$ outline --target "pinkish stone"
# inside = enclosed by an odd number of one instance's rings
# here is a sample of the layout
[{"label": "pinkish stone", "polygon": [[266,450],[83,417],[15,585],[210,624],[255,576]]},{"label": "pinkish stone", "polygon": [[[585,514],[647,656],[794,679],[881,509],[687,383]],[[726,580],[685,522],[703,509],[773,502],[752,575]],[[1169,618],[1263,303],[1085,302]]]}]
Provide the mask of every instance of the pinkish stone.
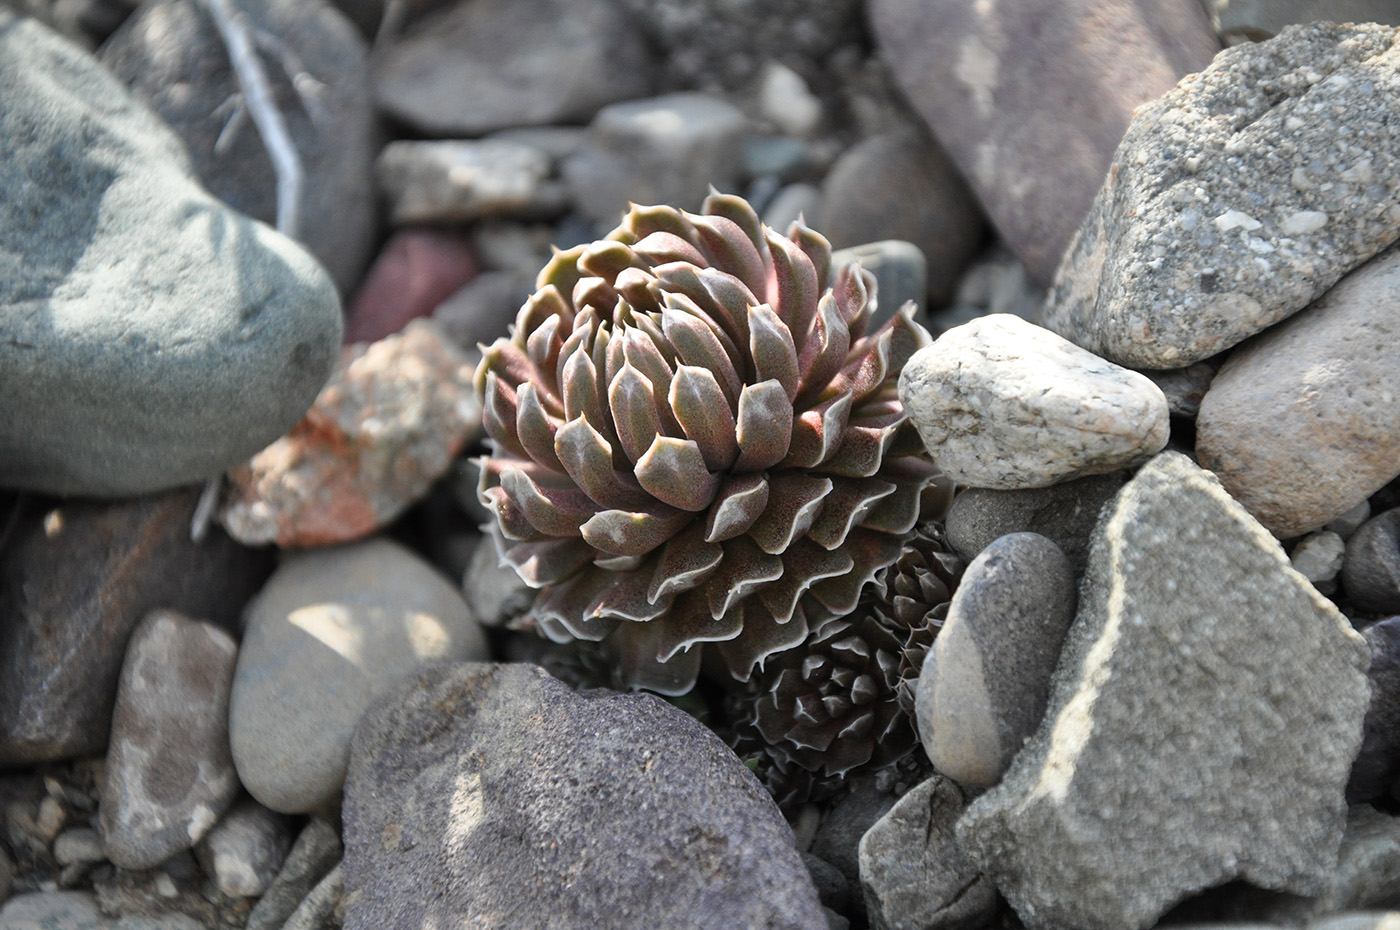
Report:
[{"label": "pinkish stone", "polygon": [[430,315],[436,307],[475,276],[477,265],[468,241],[462,236],[425,229],[400,229],[385,243],[348,310],[345,333],[345,343],[371,342],[400,331],[410,320]]}]

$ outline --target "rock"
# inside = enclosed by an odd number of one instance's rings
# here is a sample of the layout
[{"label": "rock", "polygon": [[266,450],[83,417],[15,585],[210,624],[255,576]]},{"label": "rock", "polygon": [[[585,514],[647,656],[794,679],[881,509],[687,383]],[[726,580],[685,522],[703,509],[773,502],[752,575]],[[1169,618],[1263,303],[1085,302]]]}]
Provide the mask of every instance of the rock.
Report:
[{"label": "rock", "polygon": [[1308,930],[1394,930],[1400,926],[1400,912],[1375,910],[1375,911],[1348,912],[1312,921],[1308,925]]},{"label": "rock", "polygon": [[190,541],[190,527],[199,493],[192,488],[118,503],[78,502],[60,504],[23,515],[10,536],[0,574],[0,765],[11,766],[101,753],[106,745],[127,640],[139,621],[154,609],[167,608],[233,629],[239,612],[270,571],[268,553],[243,549],[214,527],[201,544]]},{"label": "rock", "polygon": [[400,332],[411,320],[431,314],[437,306],[476,276],[478,265],[469,242],[462,236],[430,229],[401,229],[392,234],[381,250],[347,313],[346,343],[373,342]]},{"label": "rock", "polygon": [[1345,544],[1345,560],[1341,568],[1342,582],[1348,599],[1359,609],[1371,612],[1392,614],[1400,613],[1400,507],[1384,512],[1366,521]]},{"label": "rock", "polygon": [[[873,778],[861,778],[851,783],[847,792],[833,801],[812,842],[810,852],[836,867],[845,877],[852,891],[860,886],[859,844],[864,834],[894,806],[896,799],[888,793],[878,789]],[[863,895],[852,895],[849,910],[858,923],[867,919]]]},{"label": "rock", "polygon": [[237,772],[248,791],[265,806],[287,813],[308,812],[337,802],[343,785],[352,731],[363,710],[400,678],[428,661],[484,658],[485,639],[455,588],[412,552],[383,538],[343,546],[290,553],[248,608],[230,704],[230,739]]},{"label": "rock", "polygon": [[336,825],[326,818],[315,817],[302,829],[275,878],[249,914],[245,930],[284,930],[286,922],[323,878],[339,865],[343,850]]},{"label": "rock", "polygon": [[0,11],[0,83],[8,89],[0,123],[0,318],[7,320],[0,346],[0,391],[7,414],[0,428],[0,486],[65,495],[131,496],[202,481],[249,457],[297,421],[330,371],[340,339],[340,307],[332,282],[309,255],[287,238],[226,208],[200,187],[179,139],[89,56],[30,19]]},{"label": "rock", "polygon": [[7,901],[0,910],[0,930],[205,930],[200,922],[181,913],[165,913],[157,916],[131,915],[114,918],[105,916],[99,908],[97,897],[88,891],[51,891],[19,895]]},{"label": "rock", "polygon": [[917,307],[915,316],[921,323],[927,319],[926,307],[928,302],[927,263],[922,250],[910,241],[888,239],[836,250],[832,254],[830,267],[834,270],[855,262],[875,276],[877,287],[875,294],[876,303],[869,326],[875,329],[891,318],[906,302],[913,301]]},{"label": "rock", "polygon": [[1396,890],[1400,880],[1400,819],[1381,812],[1366,803],[1350,807],[1336,867],[1329,874],[1322,890],[1313,897],[1281,896],[1258,908],[1258,912],[1274,923],[1296,926],[1306,924],[1312,930],[1321,918],[1348,911],[1391,908],[1400,903],[1400,895]]},{"label": "rock", "polygon": [[415,320],[399,335],[348,348],[331,379],[305,418],[290,433],[229,474],[231,489],[219,518],[230,534],[246,545],[315,546],[361,538],[387,524],[423,495],[451,467],[454,457],[481,432],[481,408],[472,384],[473,367],[467,357],[429,320]]},{"label": "rock", "polygon": [[1338,533],[1324,530],[1312,533],[1302,539],[1294,548],[1290,556],[1292,567],[1306,578],[1323,594],[1331,596],[1337,589],[1336,579],[1344,561],[1346,543]]},{"label": "rock", "polygon": [[1369,625],[1362,632],[1369,645],[1371,658],[1368,674],[1370,701],[1364,720],[1362,745],[1352,767],[1347,789],[1348,800],[1355,802],[1371,801],[1383,796],[1400,777],[1400,616],[1388,618]]},{"label": "rock", "polygon": [[478,344],[490,345],[499,336],[506,335],[520,308],[534,291],[533,278],[507,271],[484,271],[438,304],[431,314],[432,318],[457,346],[471,354],[479,353]]},{"label": "rock", "polygon": [[1127,472],[1118,471],[1074,480],[1044,488],[1004,491],[968,487],[955,496],[945,518],[945,529],[952,548],[966,561],[970,561],[995,540],[1010,533],[1029,531],[1049,538],[1069,559],[1076,575],[1081,574],[1087,564],[1089,541],[1103,507],[1118,491],[1127,480]]},{"label": "rock", "polygon": [[1367,699],[1365,643],[1336,608],[1292,570],[1279,544],[1205,472],[1178,453],[1163,453],[1142,468],[1105,511],[1093,543],[1076,616],[1059,663],[1045,720],[999,784],[971,804],[958,825],[957,838],[964,851],[990,875],[1029,929],[1126,930],[1151,926],[1169,906],[1192,892],[1238,878],[1265,888],[1302,894],[1321,893],[1335,867],[1347,812],[1342,789],[1359,744]]},{"label": "rock", "polygon": [[861,883],[872,930],[962,930],[989,925],[997,910],[997,890],[959,850],[954,834],[954,824],[967,805],[967,797],[953,781],[934,775],[906,793],[863,837],[859,846]]},{"label": "rock", "polygon": [[1025,266],[1001,243],[995,242],[964,273],[958,284],[957,291],[950,305],[942,308],[931,308],[930,330],[936,335],[980,317],[996,313],[1011,313],[1031,321],[1036,320],[1046,293],[1031,280]]},{"label": "rock", "polygon": [[[1168,0],[1125,0],[1087,5],[969,5],[920,0],[873,0],[868,13],[879,50],[902,90],[972,186],[992,222],[1041,286],[1048,284],[1079,223],[1086,215],[1135,108],[1170,90],[1181,76],[1206,66],[1219,47],[1198,4]],[[1070,102],[1094,100],[1092,108]]]},{"label": "rock", "polygon": [[384,695],[366,714],[355,734],[344,805],[346,930],[473,925],[638,928],[740,927],[825,928],[817,895],[779,810],[730,749],[696,720],[652,695],[573,691],[534,666],[470,663],[431,667]]},{"label": "rock", "polygon": [[[810,222],[838,249],[886,239],[903,239],[920,248],[927,261],[927,298],[935,305],[946,303],[983,241],[984,221],[976,201],[939,145],[923,131],[904,131],[885,134],[864,139],[846,151],[831,168],[824,181],[821,212]],[[891,315],[897,307],[881,302],[881,310]]]},{"label": "rock", "polygon": [[240,788],[229,749],[228,726],[229,694],[238,647],[230,635],[217,627],[161,609],[146,616],[132,632],[120,678],[112,722],[111,744],[106,758],[100,810],[104,849],[112,863],[129,870],[150,869],[199,841],[234,801]]},{"label": "rock", "polygon": [[384,111],[427,135],[473,137],[506,127],[585,122],[605,104],[647,95],[653,91],[653,61],[639,28],[615,3],[608,0],[477,0],[440,7],[412,22],[402,34],[387,37],[373,64],[376,100]]},{"label": "rock", "polygon": [[311,890],[282,926],[280,930],[339,930],[343,925],[344,882],[342,864],[338,864]]},{"label": "rock", "polygon": [[899,378],[899,397],[940,469],[960,485],[1005,490],[1043,487],[1070,479],[1113,471],[1146,459],[1164,447],[1168,432],[1168,409],[1163,393],[1144,376],[1109,363],[1044,329],[1007,313],[980,318],[949,331],[910,358]]},{"label": "rock", "polygon": [[697,212],[711,185],[721,190],[736,190],[746,120],[740,110],[720,97],[694,92],[681,92],[658,97],[612,104],[597,112],[583,148],[562,163],[563,175],[579,212],[595,222],[610,227],[617,224],[629,201],[645,204],[667,204]]},{"label": "rock", "polygon": [[1343,514],[1329,521],[1324,525],[1324,529],[1336,532],[1344,540],[1348,540],[1371,516],[1370,500],[1364,499]]},{"label": "rock", "polygon": [[1384,180],[1400,173],[1400,139],[1386,127],[1400,116],[1400,90],[1390,80],[1400,59],[1400,30],[1386,27],[1318,24],[1287,30],[1275,40],[1228,49],[1210,66],[1138,111],[1119,148],[1106,181],[1068,252],[1045,308],[1043,324],[1092,351],[1131,367],[1176,368],[1212,356],[1304,308],[1354,268],[1400,236],[1400,209]]},{"label": "rock", "polygon": [[[546,183],[553,167],[544,150],[522,142],[490,139],[482,140],[425,141],[399,140],[386,146],[376,161],[376,176],[388,202],[391,222],[396,226],[417,223],[465,223],[498,216],[530,216],[564,212],[565,204]],[[549,191],[557,196],[547,199]]]},{"label": "rock", "polygon": [[970,562],[952,598],[945,622],[922,666],[916,697],[918,728],[924,748],[937,771],[967,786],[994,786],[1042,720],[1049,694],[1050,680],[1075,611],[1075,578],[1069,561],[1052,541],[1035,533],[1022,532],[1000,537]]},{"label": "rock", "polygon": [[[1203,400],[1197,422],[1196,451],[1201,464],[1217,474],[1226,489],[1279,538],[1289,538],[1320,527],[1400,475],[1400,408],[1393,401],[1400,388],[1400,323],[1392,309],[1400,298],[1400,249],[1394,249],[1352,273],[1308,309],[1235,351],[1217,374]],[[1400,147],[1396,148],[1396,169],[1400,172]],[[1400,46],[1395,58],[1400,68]]]},{"label": "rock", "polygon": [[87,865],[103,862],[107,859],[101,834],[96,830],[88,827],[79,827],[66,830],[55,838],[52,851],[55,859],[60,865]]},{"label": "rock", "polygon": [[808,870],[819,896],[822,906],[838,913],[845,912],[849,901],[850,889],[845,877],[839,869],[817,856],[804,852],[801,857]]},{"label": "rock", "polygon": [[807,137],[814,134],[822,122],[823,108],[821,101],[813,94],[803,77],[791,68],[777,61],[769,61],[762,68],[758,77],[758,103],[763,117],[782,132],[795,137]]},{"label": "rock", "polygon": [[1248,41],[1258,42],[1272,38],[1289,25],[1321,21],[1400,25],[1400,11],[1388,0],[1202,0],[1214,27],[1224,43],[1233,45]]},{"label": "rock", "polygon": [[1171,415],[1195,419],[1198,415],[1201,403],[1220,367],[1220,362],[1213,359],[1195,363],[1184,368],[1159,370],[1149,370],[1142,372],[1154,382],[1167,398]]},{"label": "rock", "polygon": [[[295,232],[287,231],[323,263],[342,293],[348,293],[363,272],[374,241],[376,205],[371,166],[378,139],[368,79],[368,50],[364,39],[340,11],[324,0],[248,0],[238,6],[260,51],[276,103],[300,160],[303,174]],[[102,47],[101,61],[174,129],[186,145],[203,185],[230,207],[272,226],[278,222],[278,179],[263,139],[254,125],[216,24],[198,0],[164,0],[143,4]]]},{"label": "rock", "polygon": [[[761,215],[762,222],[774,230],[787,231],[792,223],[820,213],[821,207],[821,191],[812,184],[799,182],[782,186],[764,208]],[[921,299],[926,288],[921,287],[919,293]],[[917,261],[924,262],[921,252]]]},{"label": "rock", "polygon": [[269,888],[281,868],[291,841],[290,833],[284,818],[254,801],[245,800],[233,808],[195,848],[201,865],[220,892],[229,897],[251,897],[260,895]]},{"label": "rock", "polygon": [[501,627],[528,611],[533,604],[536,592],[522,581],[517,573],[502,561],[491,538],[483,537],[474,549],[462,586],[465,597],[473,616],[486,627]]}]

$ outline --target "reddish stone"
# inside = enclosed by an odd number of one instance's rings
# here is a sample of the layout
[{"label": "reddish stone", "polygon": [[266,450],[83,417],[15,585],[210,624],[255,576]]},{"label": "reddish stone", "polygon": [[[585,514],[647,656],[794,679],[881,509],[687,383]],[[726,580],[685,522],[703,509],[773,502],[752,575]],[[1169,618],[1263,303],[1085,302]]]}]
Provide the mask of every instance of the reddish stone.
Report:
[{"label": "reddish stone", "polygon": [[435,308],[473,278],[477,272],[477,265],[469,243],[463,236],[425,229],[401,229],[394,233],[383,247],[349,309],[345,332],[345,343],[372,342],[398,332],[411,320],[430,315]]}]

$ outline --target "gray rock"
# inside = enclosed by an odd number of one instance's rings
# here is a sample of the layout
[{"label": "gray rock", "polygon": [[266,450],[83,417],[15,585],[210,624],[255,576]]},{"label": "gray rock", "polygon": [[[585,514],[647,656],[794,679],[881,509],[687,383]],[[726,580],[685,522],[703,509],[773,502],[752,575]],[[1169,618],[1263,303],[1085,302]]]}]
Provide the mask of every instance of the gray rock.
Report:
[{"label": "gray rock", "polygon": [[1290,554],[1291,566],[1306,578],[1322,593],[1331,596],[1337,589],[1337,577],[1344,563],[1346,543],[1339,534],[1328,529],[1309,534],[1298,543]]},{"label": "gray rock", "polygon": [[1367,699],[1365,643],[1336,608],[1293,571],[1277,542],[1205,472],[1177,453],[1163,453],[1144,466],[1103,514],[1080,595],[1080,607],[1057,669],[1045,720],[1000,784],[971,804],[956,832],[964,851],[990,875],[1030,929],[1133,930],[1150,926],[1168,907],[1192,892],[1238,878],[1265,888],[1308,895],[1324,892],[1335,869],[1347,813],[1342,790],[1359,743]]},{"label": "gray rock", "polygon": [[740,110],[720,97],[694,92],[681,92],[658,97],[613,104],[603,108],[592,121],[587,142],[561,166],[578,211],[591,220],[609,227],[616,224],[630,201],[643,204],[666,204],[697,211],[711,186],[728,191],[736,190],[746,119]]},{"label": "gray rock", "polygon": [[230,737],[234,760],[242,783],[255,798],[274,810],[290,813],[311,811],[337,802],[343,785],[353,729],[366,707],[400,678],[429,661],[483,658],[487,654],[484,636],[456,588],[414,553],[388,539],[371,539],[360,543],[290,553],[248,609],[230,704]]},{"label": "gray rock", "polygon": [[1202,0],[1202,4],[1210,16],[1212,25],[1225,43],[1232,45],[1247,41],[1262,41],[1273,37],[1289,25],[1322,21],[1330,22],[1377,23],[1400,26],[1400,10],[1392,0]]},{"label": "gray rock", "polygon": [[1394,911],[1375,910],[1349,912],[1326,917],[1311,921],[1307,924],[1307,930],[1394,930],[1400,926],[1400,912]]},{"label": "gray rock", "polygon": [[179,139],[92,58],[34,21],[0,10],[0,83],[8,89],[0,121],[0,318],[5,319],[5,338],[0,341],[0,390],[8,414],[0,424],[0,485],[49,493],[127,496],[203,481],[246,459],[293,425],[310,405],[338,355],[341,329],[339,302],[331,281],[311,256],[290,240],[228,209],[200,187]]},{"label": "gray rock", "polygon": [[104,915],[99,908],[97,896],[88,891],[52,891],[18,895],[8,900],[0,910],[0,930],[205,930],[200,922],[182,913],[166,913],[158,915],[129,915],[115,918]]},{"label": "gray rock", "polygon": [[1103,507],[1127,481],[1127,472],[1118,471],[1069,481],[1046,488],[1005,491],[977,488],[964,489],[954,497],[944,520],[948,541],[958,554],[968,562],[994,541],[1007,534],[1028,531],[1047,537],[1057,545],[1070,561],[1076,574],[1081,574],[1087,564],[1089,542]]},{"label": "gray rock", "polygon": [[[378,140],[368,78],[368,48],[355,27],[331,4],[321,0],[247,0],[238,6],[260,46],[276,103],[301,161],[304,175],[294,236],[327,268],[342,294],[349,292],[363,273],[374,245],[376,205],[371,166]],[[215,23],[198,0],[161,0],[143,4],[101,48],[101,62],[172,126],[185,144],[205,187],[230,207],[270,225],[277,223],[277,177],[263,141],[242,103],[240,87]]]},{"label": "gray rock", "polygon": [[87,865],[107,861],[101,834],[97,830],[87,827],[78,827],[66,830],[55,838],[52,851],[55,859],[60,865]]},{"label": "gray rock", "polygon": [[[943,149],[923,130],[890,133],[867,138],[848,149],[832,166],[823,183],[821,212],[809,222],[839,249],[886,239],[907,240],[921,250],[927,262],[926,295],[931,304],[942,305],[951,298],[958,281],[983,242],[985,223],[976,201]],[[899,307],[881,302],[881,310],[890,315]],[[922,292],[917,298],[921,306],[925,303]]]},{"label": "gray rock", "polygon": [[100,754],[106,747],[126,644],[137,623],[155,608],[169,608],[234,629],[240,609],[270,571],[269,554],[240,547],[216,527],[198,544],[189,539],[199,491],[183,490],[116,503],[75,502],[32,508],[19,517],[8,540],[0,576],[0,767]]},{"label": "gray rock", "polygon": [[[964,174],[1002,236],[1042,286],[1049,283],[1063,252],[1090,206],[1134,109],[1170,90],[1180,76],[1206,66],[1219,46],[1201,9],[1194,3],[1165,0],[1115,0],[1091,4],[1018,5],[945,3],[934,0],[872,0],[869,15],[879,49],[900,87]],[[1071,103],[1092,100],[1092,107]]]},{"label": "gray rock", "polygon": [[1142,372],[1153,381],[1165,395],[1172,415],[1190,418],[1198,417],[1201,402],[1220,367],[1220,361],[1212,359],[1192,364],[1184,368],[1159,370],[1149,370]]},{"label": "gray rock", "polygon": [[1304,308],[1353,268],[1400,236],[1400,208],[1385,180],[1400,172],[1400,137],[1387,128],[1400,115],[1400,92],[1390,80],[1400,58],[1396,28],[1319,24],[1289,29],[1272,41],[1228,49],[1206,69],[1138,111],[1115,155],[1108,177],[1069,250],[1046,305],[1044,325],[1125,366],[1175,369],[1212,356]]},{"label": "gray rock", "polygon": [[1282,896],[1260,908],[1259,912],[1274,922],[1297,926],[1306,922],[1311,929],[1317,919],[1347,911],[1400,907],[1400,843],[1400,819],[1381,812],[1368,804],[1357,804],[1350,808],[1336,866],[1327,876],[1323,888],[1312,897]]},{"label": "gray rock", "polygon": [[935,775],[907,792],[863,837],[859,846],[861,883],[872,930],[967,930],[988,925],[996,913],[997,890],[960,851],[953,831],[969,799],[952,780]]},{"label": "gray rock", "polygon": [[804,852],[801,857],[808,870],[823,906],[838,913],[845,912],[849,901],[850,889],[844,874],[834,866],[817,856],[810,853]]},{"label": "gray rock", "polygon": [[[816,833],[809,851],[836,867],[845,876],[849,886],[853,890],[860,887],[859,845],[864,834],[894,806],[896,800],[892,795],[877,788],[873,777],[854,780],[848,791],[833,802]],[[850,913],[859,922],[867,919],[863,895],[853,895],[850,904]]]},{"label": "gray rock", "polygon": [[930,761],[939,772],[969,786],[986,787],[996,783],[1040,723],[1048,700],[1050,681],[1076,608],[1075,578],[1069,561],[1052,541],[1035,533],[1021,532],[1001,537],[981,551],[968,565],[950,603],[946,620],[922,666],[916,697],[917,728]]},{"label": "gray rock", "polygon": [[1362,632],[1370,648],[1371,660],[1368,672],[1370,700],[1364,721],[1361,747],[1353,763],[1347,788],[1347,799],[1353,802],[1371,801],[1382,796],[1400,777],[1400,617],[1390,617],[1367,626]]},{"label": "gray rock", "polygon": [[922,324],[927,321],[928,292],[928,263],[921,248],[911,242],[897,239],[884,239],[833,251],[830,266],[833,272],[847,264],[856,263],[875,276],[877,288],[875,292],[876,303],[869,326],[873,329],[890,319],[906,302],[913,301],[917,308],[915,318]]},{"label": "gray rock", "polygon": [[388,203],[390,220],[394,225],[463,223],[499,216],[528,216],[562,211],[566,204],[546,200],[547,181],[553,166],[545,151],[525,143],[495,139],[489,140],[416,141],[404,140],[392,142],[381,151],[375,166],[376,177]]},{"label": "gray rock", "polygon": [[[1218,373],[1202,403],[1197,423],[1196,450],[1201,464],[1216,473],[1227,490],[1276,535],[1285,539],[1322,526],[1400,475],[1400,409],[1393,400],[1400,392],[1400,326],[1392,309],[1400,298],[1400,249],[1392,249],[1352,272],[1313,305],[1236,350]],[[1396,147],[1396,169],[1400,172],[1400,146]],[[1395,60],[1400,68],[1400,45]]]},{"label": "gray rock", "polygon": [[248,915],[245,930],[284,930],[287,921],[322,879],[339,864],[343,851],[337,827],[327,818],[313,817],[302,830],[288,853],[277,875]]},{"label": "gray rock", "polygon": [[164,609],[150,614],[132,631],[119,683],[104,774],[100,810],[104,849],[112,863],[129,870],[150,869],[202,839],[234,801],[240,788],[229,749],[228,726],[229,695],[238,648],[231,635],[216,627]]},{"label": "gray rock", "polygon": [[1369,499],[1363,499],[1345,513],[1329,521],[1324,525],[1325,529],[1337,533],[1343,540],[1347,540],[1371,517],[1371,508]]},{"label": "gray rock", "polygon": [[486,271],[478,274],[434,309],[431,317],[453,341],[473,358],[480,360],[478,344],[490,345],[499,336],[506,335],[520,308],[533,292],[533,278],[507,271]]},{"label": "gray rock", "polygon": [[952,329],[911,357],[898,378],[899,397],[940,469],[960,485],[1004,490],[1043,487],[1074,478],[1113,471],[1141,461],[1162,449],[1168,436],[1168,408],[1162,392],[1144,376],[1101,359],[1053,333],[1010,314],[994,314]]},{"label": "gray rock", "polygon": [[762,117],[782,132],[795,137],[809,137],[819,128],[823,118],[823,105],[800,74],[781,62],[769,60],[762,68],[758,76],[757,103]]},{"label": "gray rock", "polygon": [[536,592],[523,582],[514,570],[502,562],[491,537],[483,537],[475,548],[462,585],[466,601],[479,622],[488,627],[500,627],[524,613],[533,603]]},{"label": "gray rock", "polygon": [[222,894],[232,897],[251,897],[263,894],[277,877],[291,844],[291,835],[285,818],[252,800],[245,800],[231,809],[194,849],[200,864]]},{"label": "gray rock", "polygon": [[769,202],[764,206],[761,217],[763,222],[774,230],[786,232],[793,222],[820,214],[822,197],[820,189],[809,183],[799,182],[782,186]]},{"label": "gray rock", "polygon": [[1347,597],[1358,609],[1377,613],[1400,614],[1400,508],[1393,508],[1367,520],[1346,543],[1345,558],[1341,571],[1342,583]]},{"label": "gray rock", "polygon": [[475,0],[431,8],[401,33],[386,36],[372,63],[376,97],[383,110],[428,135],[474,137],[507,127],[586,122],[603,105],[652,93],[654,64],[639,27],[611,0]]},{"label": "gray rock", "polygon": [[731,927],[822,928],[827,925],[810,878],[774,802],[728,748],[693,718],[651,695],[623,695],[603,690],[575,692],[534,666],[468,663],[435,666],[409,679],[375,703],[356,730],[344,805],[346,930],[392,930],[429,925],[645,928]]},{"label": "gray rock", "polygon": [[340,930],[343,924],[344,881],[342,864],[338,864],[311,890],[282,926],[280,930]]}]

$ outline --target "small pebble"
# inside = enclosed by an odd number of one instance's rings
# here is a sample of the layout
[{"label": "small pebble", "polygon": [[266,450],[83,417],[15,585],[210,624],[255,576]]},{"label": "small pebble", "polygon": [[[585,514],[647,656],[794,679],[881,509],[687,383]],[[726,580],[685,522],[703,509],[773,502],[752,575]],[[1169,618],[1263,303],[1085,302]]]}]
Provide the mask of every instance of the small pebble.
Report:
[{"label": "small pebble", "polygon": [[1341,571],[1343,589],[1352,603],[1361,610],[1378,613],[1400,613],[1400,508],[1394,508],[1371,518],[1359,528],[1346,544],[1346,555]]},{"label": "small pebble", "polygon": [[1337,590],[1336,578],[1343,565],[1347,544],[1338,533],[1326,530],[1307,535],[1297,544],[1290,555],[1290,561],[1294,569],[1308,579],[1320,593],[1330,595]]},{"label": "small pebble", "polygon": [[93,864],[105,861],[107,857],[104,850],[101,836],[96,829],[85,827],[68,829],[56,837],[53,846],[53,854],[56,861],[62,865]]},{"label": "small pebble", "polygon": [[276,878],[291,844],[291,837],[285,818],[250,799],[235,806],[195,848],[200,864],[221,892],[230,897],[251,897],[263,894]]}]

